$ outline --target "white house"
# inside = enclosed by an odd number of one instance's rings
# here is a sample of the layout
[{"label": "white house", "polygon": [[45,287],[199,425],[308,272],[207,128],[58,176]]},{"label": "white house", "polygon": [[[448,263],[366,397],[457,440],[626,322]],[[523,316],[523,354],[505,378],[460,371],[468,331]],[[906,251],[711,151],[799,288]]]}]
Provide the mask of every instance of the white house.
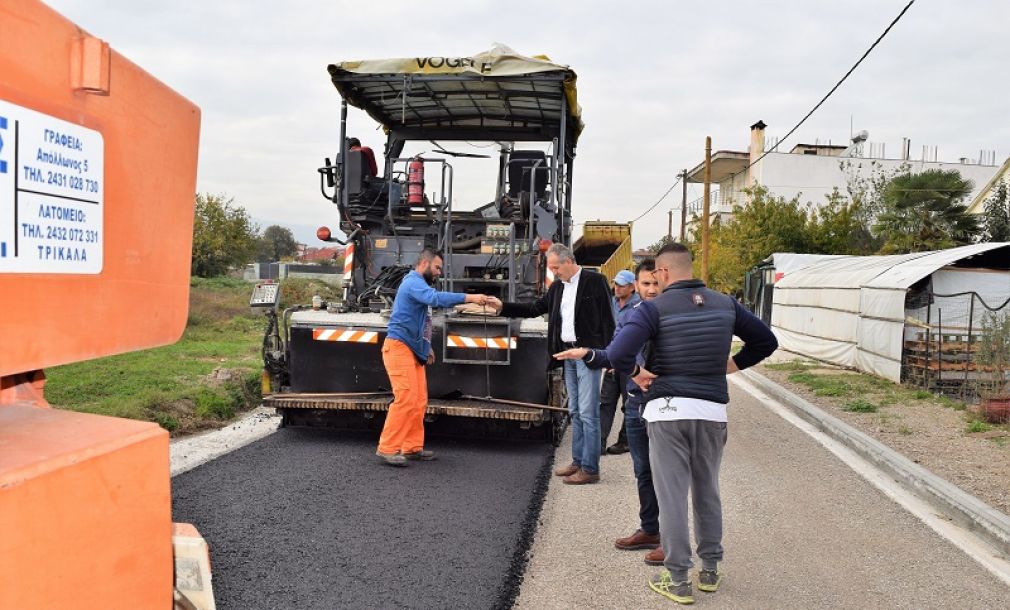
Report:
[{"label": "white house", "polygon": [[[997,173],[994,155],[984,152],[980,163],[963,158],[954,163],[936,161],[937,149],[925,146],[920,159],[912,159],[910,140],[904,140],[897,158],[887,158],[884,144],[869,142],[867,131],[858,133],[847,146],[828,143],[797,144],[788,152],[767,152],[765,137],[765,124],[760,120],[751,127],[750,144],[747,151],[718,150],[712,154],[712,184],[711,213],[722,215],[731,214],[732,206],[746,202],[745,188],[757,184],[767,188],[770,193],[788,199],[799,197],[802,203],[823,204],[835,188],[845,195],[850,181],[855,176],[870,179],[876,171],[890,174],[906,165],[913,174],[932,169],[948,170],[955,169],[975,185],[965,204],[971,203]],[[704,183],[704,161],[687,172],[686,181],[692,183]],[[703,202],[699,199],[688,203],[688,215],[700,214]]]}]

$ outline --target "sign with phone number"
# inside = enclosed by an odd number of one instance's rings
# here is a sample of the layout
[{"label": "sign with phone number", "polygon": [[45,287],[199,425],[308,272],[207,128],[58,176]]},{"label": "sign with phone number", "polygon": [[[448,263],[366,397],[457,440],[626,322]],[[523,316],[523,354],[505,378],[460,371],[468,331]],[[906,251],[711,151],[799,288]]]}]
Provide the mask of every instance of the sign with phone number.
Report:
[{"label": "sign with phone number", "polygon": [[103,269],[104,188],[104,139],[99,132],[0,100],[0,273],[42,273],[97,274]]}]

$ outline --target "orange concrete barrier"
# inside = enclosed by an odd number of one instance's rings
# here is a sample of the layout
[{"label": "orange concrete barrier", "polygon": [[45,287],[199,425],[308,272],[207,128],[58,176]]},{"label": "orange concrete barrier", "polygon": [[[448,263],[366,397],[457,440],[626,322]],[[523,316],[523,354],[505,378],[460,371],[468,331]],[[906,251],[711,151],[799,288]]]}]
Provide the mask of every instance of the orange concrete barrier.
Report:
[{"label": "orange concrete barrier", "polygon": [[173,592],[171,500],[167,433],[155,424],[49,409],[9,406],[0,409],[0,608],[53,610],[91,608],[134,610],[171,608]]}]

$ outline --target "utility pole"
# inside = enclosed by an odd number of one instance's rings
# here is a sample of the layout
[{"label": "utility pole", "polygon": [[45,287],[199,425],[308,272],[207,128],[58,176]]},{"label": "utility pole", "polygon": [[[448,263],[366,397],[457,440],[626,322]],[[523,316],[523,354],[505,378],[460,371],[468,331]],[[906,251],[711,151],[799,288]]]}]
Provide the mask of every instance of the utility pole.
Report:
[{"label": "utility pole", "polygon": [[672,227],[673,209],[671,208],[668,212],[668,223],[667,242],[672,241]]},{"label": "utility pole", "polygon": [[709,245],[709,225],[710,203],[711,163],[711,136],[706,137],[705,156],[704,187],[704,192],[702,222],[702,253],[701,278],[707,285],[708,281]]},{"label": "utility pole", "polygon": [[685,169],[681,171],[682,189],[681,221],[680,230],[680,243],[684,243],[686,239],[686,228],[687,212],[686,208],[687,186],[687,170]]}]

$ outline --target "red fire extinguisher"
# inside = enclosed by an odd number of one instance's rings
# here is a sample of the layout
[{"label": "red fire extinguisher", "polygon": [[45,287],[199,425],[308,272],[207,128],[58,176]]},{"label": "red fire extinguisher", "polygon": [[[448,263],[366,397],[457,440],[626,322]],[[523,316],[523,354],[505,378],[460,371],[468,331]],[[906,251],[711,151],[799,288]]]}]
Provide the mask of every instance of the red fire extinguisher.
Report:
[{"label": "red fire extinguisher", "polygon": [[423,161],[420,156],[416,156],[408,163],[408,174],[407,178],[408,188],[408,192],[407,201],[409,205],[422,204],[424,193],[424,166]]}]

